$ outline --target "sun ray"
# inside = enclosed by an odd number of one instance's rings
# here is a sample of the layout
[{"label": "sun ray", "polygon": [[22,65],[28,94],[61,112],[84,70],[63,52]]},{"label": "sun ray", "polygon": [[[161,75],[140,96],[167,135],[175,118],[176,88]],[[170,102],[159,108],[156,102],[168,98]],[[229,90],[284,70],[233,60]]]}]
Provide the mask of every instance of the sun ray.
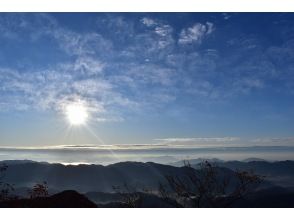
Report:
[{"label": "sun ray", "polygon": [[[83,126],[87,129],[87,131],[93,135],[101,144],[105,144],[105,142],[96,134],[95,133],[90,127],[86,125],[87,126]],[[120,159],[118,155],[117,156],[113,150],[109,148],[110,149],[107,149],[111,154],[113,157],[119,160]]]}]

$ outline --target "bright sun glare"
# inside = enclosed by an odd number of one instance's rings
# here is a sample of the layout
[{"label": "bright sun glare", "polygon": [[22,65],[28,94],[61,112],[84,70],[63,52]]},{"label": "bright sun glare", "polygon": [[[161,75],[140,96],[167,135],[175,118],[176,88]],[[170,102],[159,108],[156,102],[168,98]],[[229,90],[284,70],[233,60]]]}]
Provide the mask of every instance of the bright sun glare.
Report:
[{"label": "bright sun glare", "polygon": [[68,120],[71,125],[82,125],[86,123],[88,116],[87,110],[85,106],[81,104],[77,103],[78,104],[71,104],[67,105],[65,110],[66,116]]}]

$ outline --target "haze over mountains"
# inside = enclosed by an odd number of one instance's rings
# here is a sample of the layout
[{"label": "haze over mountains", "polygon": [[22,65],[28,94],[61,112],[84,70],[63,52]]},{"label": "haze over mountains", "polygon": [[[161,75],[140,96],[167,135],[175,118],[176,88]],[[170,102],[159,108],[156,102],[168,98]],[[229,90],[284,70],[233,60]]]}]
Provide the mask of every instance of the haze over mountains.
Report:
[{"label": "haze over mountains", "polygon": [[[119,186],[125,183],[136,186],[140,189],[147,187],[155,189],[160,181],[164,183],[166,175],[182,176],[185,172],[184,162],[180,161],[171,165],[166,165],[150,162],[145,163],[139,162],[123,162],[105,166],[101,165],[87,165],[83,164],[77,165],[52,164],[44,162],[41,163],[27,160],[17,161],[1,161],[9,166],[4,179],[7,182],[14,183],[16,187],[31,187],[35,182],[47,181],[50,188],[59,190],[72,189],[84,192],[90,191],[113,192],[112,186]],[[220,168],[225,168],[229,170],[244,170],[248,171],[252,170],[261,175],[265,176],[267,181],[279,186],[294,186],[294,161],[279,161],[275,162],[259,161],[252,161],[248,162],[240,161],[223,161],[216,159],[211,159],[210,162]],[[200,163],[206,159],[199,159],[189,160],[191,166],[197,169]]]},{"label": "haze over mountains", "polygon": [[[166,165],[150,162],[145,163],[139,162],[123,162],[105,166],[99,165],[70,165],[43,163],[25,160],[21,161],[4,161],[0,162],[7,164],[8,168],[5,174],[3,181],[14,184],[15,189],[15,193],[24,196],[28,189],[32,187],[35,183],[46,181],[48,184],[50,194],[61,192],[65,190],[74,190],[85,195],[96,204],[112,204],[102,206],[118,206],[112,202],[121,202],[120,196],[114,189],[114,187],[122,187],[127,184],[132,190],[144,192],[144,188],[153,191],[157,191],[160,183],[167,184],[165,176],[170,175],[185,179],[185,174],[188,172],[189,168],[183,166],[183,161],[170,165]],[[209,161],[217,166],[219,179],[223,176],[230,176],[234,184],[233,170],[254,170],[254,172],[265,177],[264,182],[255,190],[258,190],[245,201],[241,201],[235,205],[240,207],[253,206],[265,206],[277,207],[279,206],[290,207],[294,206],[294,201],[290,195],[294,194],[294,161],[287,161],[269,162],[253,158],[248,161],[223,161],[215,158]],[[189,161],[196,170],[199,169],[199,163],[204,159],[196,159]],[[153,206],[161,204],[160,200],[153,196],[146,195],[147,200],[159,202],[154,202]],[[143,206],[148,206],[152,207],[152,203],[147,203]],[[273,198],[280,198],[279,203]],[[266,201],[262,198],[268,198]],[[268,201],[272,198],[272,202]]]}]

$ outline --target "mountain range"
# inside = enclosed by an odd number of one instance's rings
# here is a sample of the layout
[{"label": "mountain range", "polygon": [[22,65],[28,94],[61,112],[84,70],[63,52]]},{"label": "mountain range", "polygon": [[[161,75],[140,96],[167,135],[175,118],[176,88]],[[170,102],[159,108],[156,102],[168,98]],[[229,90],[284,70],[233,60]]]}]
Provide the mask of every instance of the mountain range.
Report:
[{"label": "mountain range", "polygon": [[[191,167],[179,166],[183,161],[173,165],[166,165],[150,162],[145,163],[139,162],[123,162],[105,166],[99,165],[72,165],[54,164],[43,162],[25,161],[2,161],[0,164],[6,164],[8,167],[2,180],[6,182],[14,185],[15,193],[24,198],[28,189],[32,188],[34,184],[46,181],[51,195],[69,190],[74,190],[84,195],[99,207],[123,207],[121,196],[124,193],[138,192],[143,193],[145,189],[152,191],[158,190],[159,184],[167,184],[166,176],[174,176],[184,180],[188,172],[192,169],[198,170],[201,159],[190,160]],[[214,159],[209,161],[217,166],[216,167],[220,181],[223,176],[231,176],[234,184],[234,170],[252,170],[256,173],[265,177],[264,182],[256,189],[254,194],[250,195],[246,200],[241,200],[234,204],[236,207],[294,207],[294,167],[294,161],[284,161],[270,162],[256,159],[245,161],[225,161]],[[142,194],[145,199],[142,207],[171,207],[170,203],[166,203],[155,195],[147,194]]]}]

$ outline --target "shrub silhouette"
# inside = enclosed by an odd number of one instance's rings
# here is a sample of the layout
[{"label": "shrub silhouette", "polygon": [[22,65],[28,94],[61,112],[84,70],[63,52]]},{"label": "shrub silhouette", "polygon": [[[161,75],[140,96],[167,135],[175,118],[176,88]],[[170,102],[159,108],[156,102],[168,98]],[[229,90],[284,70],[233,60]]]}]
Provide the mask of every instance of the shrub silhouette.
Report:
[{"label": "shrub silhouette", "polygon": [[9,167],[5,164],[1,164],[0,167],[0,201],[4,201],[7,200],[16,198],[10,195],[13,190],[14,192],[14,188],[13,185],[10,184],[3,181],[3,179],[5,175],[5,173],[8,168]]},{"label": "shrub silhouette", "polygon": [[42,197],[47,197],[49,195],[48,190],[47,182],[45,180],[44,182],[35,184],[31,190],[29,190],[29,195],[31,200],[32,199]]},{"label": "shrub silhouette", "polygon": [[136,187],[130,187],[128,184],[124,183],[123,187],[118,186],[114,186],[112,187],[114,191],[120,195],[125,206],[129,208],[139,208],[142,202],[142,197],[140,193],[136,190]]},{"label": "shrub silhouette", "polygon": [[[6,164],[0,164],[0,202],[6,201],[9,200],[14,200],[18,199],[18,197],[11,194],[14,190],[14,186],[11,184],[4,182],[5,172],[7,171],[8,167]],[[29,195],[29,198],[32,199],[42,197],[46,197],[49,195],[48,190],[47,182],[45,180],[44,182],[35,184],[32,189],[28,191]]]},{"label": "shrub silhouette", "polygon": [[[189,163],[185,161],[185,167],[188,169],[184,179],[176,176],[165,176],[168,183],[168,185],[159,184],[159,192],[162,198],[166,200],[169,199],[174,199],[184,207],[229,207],[237,201],[254,191],[254,187],[258,186],[264,179],[264,177],[256,174],[252,171],[233,171],[233,175],[225,176],[220,176],[218,167],[206,161],[199,164],[199,169],[193,169]],[[232,180],[234,177],[234,183]]]}]

